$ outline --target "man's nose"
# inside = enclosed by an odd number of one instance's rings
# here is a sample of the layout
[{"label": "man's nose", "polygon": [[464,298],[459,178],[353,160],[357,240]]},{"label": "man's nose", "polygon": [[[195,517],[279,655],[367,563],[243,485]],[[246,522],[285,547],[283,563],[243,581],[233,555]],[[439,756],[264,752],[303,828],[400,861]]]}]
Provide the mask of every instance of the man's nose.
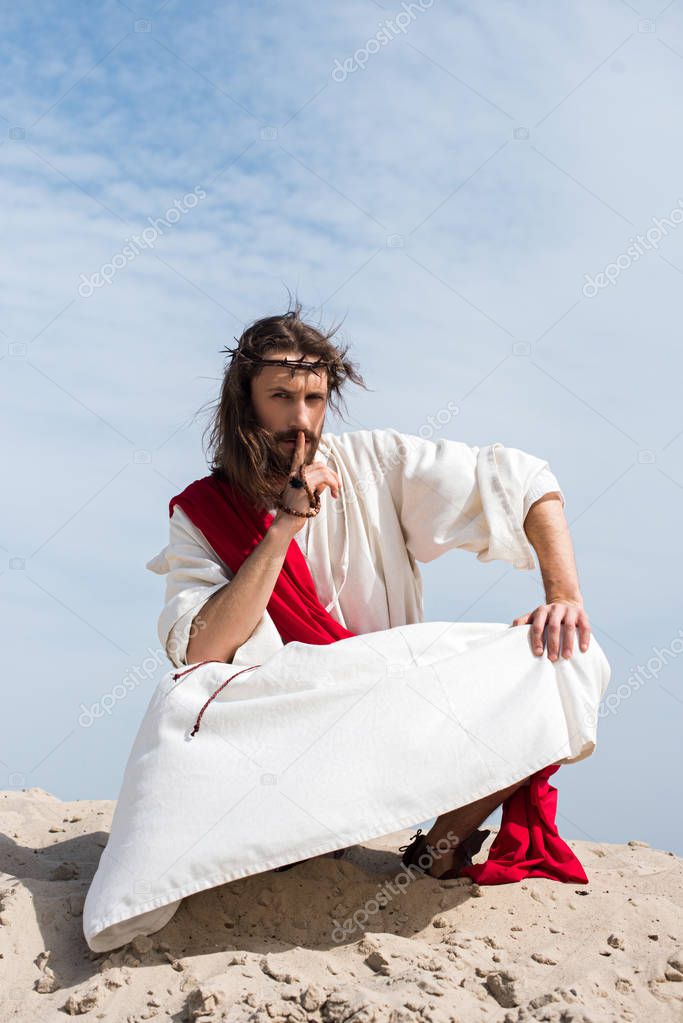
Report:
[{"label": "man's nose", "polygon": [[308,411],[307,412],[294,416],[290,423],[289,428],[294,435],[299,430],[304,430],[308,436],[313,433],[312,424],[312,417]]}]

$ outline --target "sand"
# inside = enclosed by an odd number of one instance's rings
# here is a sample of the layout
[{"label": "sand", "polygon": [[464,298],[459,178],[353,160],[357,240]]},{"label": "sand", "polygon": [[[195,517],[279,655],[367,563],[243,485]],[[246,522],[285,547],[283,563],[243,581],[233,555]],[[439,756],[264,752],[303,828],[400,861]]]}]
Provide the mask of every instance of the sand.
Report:
[{"label": "sand", "polygon": [[[0,1021],[59,1021],[70,1015],[131,1023],[141,1020],[208,1021],[322,1021],[336,1023],[473,1021],[580,1023],[683,1021],[683,860],[635,839],[623,845],[570,840],[590,879],[584,886],[541,879],[510,885],[480,887],[465,878],[442,882],[423,876],[407,879],[397,849],[411,838],[409,830],[351,848],[340,861],[323,855],[283,872],[262,873],[188,897],[165,929],[108,953],[91,953],[82,933],[82,908],[87,889],[106,841],[114,801],[63,801],[40,789],[0,792]],[[496,828],[475,861],[485,859]]]}]

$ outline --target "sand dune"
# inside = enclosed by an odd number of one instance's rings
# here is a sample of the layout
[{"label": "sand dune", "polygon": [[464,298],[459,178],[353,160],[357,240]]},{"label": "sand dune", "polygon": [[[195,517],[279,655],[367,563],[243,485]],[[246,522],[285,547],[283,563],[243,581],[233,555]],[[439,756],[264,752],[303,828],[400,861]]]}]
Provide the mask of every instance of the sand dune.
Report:
[{"label": "sand dune", "polygon": [[[683,870],[681,858],[634,840],[624,845],[571,841],[591,880],[585,887],[542,880],[480,888],[466,879],[443,882],[421,876],[407,881],[396,849],[410,838],[408,831],[352,848],[341,861],[322,856],[283,872],[265,872],[189,897],[164,929],[106,954],[91,953],[83,937],[81,917],[85,894],[105,842],[114,805],[112,801],[62,802],[43,790],[0,791],[0,983],[1,1021],[50,1021],[81,1014],[105,1021],[174,1020],[266,1023],[315,1020],[336,1023],[473,1021],[580,1023],[683,1021]],[[485,858],[492,836],[477,859]]]}]

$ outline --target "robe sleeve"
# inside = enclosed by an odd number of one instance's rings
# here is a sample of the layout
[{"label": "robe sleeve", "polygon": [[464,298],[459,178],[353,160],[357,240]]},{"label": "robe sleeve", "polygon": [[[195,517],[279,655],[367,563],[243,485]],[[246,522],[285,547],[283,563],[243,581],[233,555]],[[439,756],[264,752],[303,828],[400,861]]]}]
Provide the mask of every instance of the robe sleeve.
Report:
[{"label": "robe sleeve", "polygon": [[475,552],[479,561],[504,560],[519,569],[530,570],[536,567],[534,550],[522,528],[530,505],[547,491],[559,492],[564,506],[564,496],[546,460],[525,451],[496,442],[485,446],[470,446],[463,442],[441,437],[435,441],[390,429],[373,431],[377,454],[399,518],[407,548],[417,561],[428,563],[449,550],[457,548]]},{"label": "robe sleeve", "polygon": [[532,504],[547,493],[551,492],[559,494],[564,509],[566,505],[564,494],[560,487],[556,477],[552,471],[548,468],[543,468],[533,480],[524,497],[523,518],[525,519]]},{"label": "robe sleeve", "polygon": [[166,574],[165,602],[158,621],[157,631],[159,639],[173,665],[177,667],[187,664],[186,658],[191,626],[194,618],[211,596],[229,582],[233,576],[230,570],[219,558],[183,512],[176,506],[170,520],[168,545],[145,565],[148,569],[159,574]]}]

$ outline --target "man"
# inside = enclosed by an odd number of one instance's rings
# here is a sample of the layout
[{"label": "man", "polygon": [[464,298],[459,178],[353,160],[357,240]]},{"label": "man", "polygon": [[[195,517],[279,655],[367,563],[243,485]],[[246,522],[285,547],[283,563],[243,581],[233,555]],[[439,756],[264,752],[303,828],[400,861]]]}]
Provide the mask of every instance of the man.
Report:
[{"label": "man", "polygon": [[[262,478],[262,489],[252,491],[252,499],[267,505],[275,516],[263,540],[244,561],[229,585],[224,584],[232,576],[178,504],[174,509],[171,524],[171,542],[164,555],[173,565],[168,585],[170,598],[160,620],[160,634],[176,666],[210,660],[239,664],[263,658],[265,646],[257,657],[255,643],[235,662],[236,654],[260,626],[265,633],[264,615],[291,540],[312,551],[309,562],[314,580],[328,598],[333,595],[324,583],[329,580],[334,552],[330,548],[330,536],[338,530],[340,509],[327,506],[326,548],[313,547],[309,531],[319,525],[314,518],[298,518],[272,505],[281,494],[286,504],[302,512],[309,508],[305,490],[292,488],[288,481],[302,463],[309,467],[306,476],[312,489],[322,495],[326,490],[337,505],[341,501],[342,480],[330,465],[329,445],[334,439],[323,432],[331,385],[327,370],[296,369],[296,363],[316,354],[322,338],[310,345],[314,329],[300,320],[298,310],[292,315],[256,321],[240,342],[236,355],[245,361],[229,370],[214,428],[219,474],[231,471],[219,461],[226,456],[220,431],[232,412],[231,437],[240,421],[258,423],[267,469]],[[523,528],[538,556],[546,592],[546,603],[514,619],[513,626],[529,624],[532,651],[542,657],[546,641],[548,658],[571,657],[577,637],[582,652],[588,648],[591,630],[579,587],[571,540],[563,510],[564,497],[548,465],[532,458],[536,471],[525,488]],[[431,845],[454,829],[463,842],[523,781],[439,818],[425,838]],[[363,632],[422,619],[421,609],[412,604],[387,621],[369,622],[364,614]],[[428,871],[438,876],[453,870],[461,850],[454,850]],[[338,596],[326,606],[335,609],[342,624],[347,625]],[[248,382],[250,403],[240,409],[238,396]],[[411,459],[395,459],[394,473],[410,469]],[[330,351],[327,356],[338,373],[343,360]],[[410,437],[417,449],[434,447],[433,443]],[[480,549],[479,538],[468,544],[458,541],[459,548]],[[163,571],[165,566],[154,559],[147,567]],[[323,441],[326,459],[315,458]],[[351,365],[346,363],[346,373],[358,382]],[[183,588],[178,590],[174,579],[180,574]],[[170,616],[177,616],[167,633]],[[276,649],[280,641],[271,634]],[[436,489],[432,500],[441,499]]]},{"label": "man", "polygon": [[[390,428],[324,433],[327,406],[335,407],[346,379],[364,385],[346,352],[301,318],[299,306],[282,316],[258,320],[243,333],[226,372],[210,430],[211,475],[194,481],[169,501],[170,542],[146,567],[168,578],[158,632],[174,668],[157,685],[129,758],[110,836],[84,907],[84,933],[92,950],[102,951],[163,926],[187,894],[401,830],[417,820],[437,819],[427,835],[417,832],[402,860],[442,879],[485,869],[484,883],[501,883],[532,875],[585,883],[585,872],[556,831],[549,773],[589,756],[596,746],[596,709],[609,680],[609,664],[593,636],[583,605],[559,485],[544,459],[497,442],[479,448],[446,438],[431,441]],[[530,571],[537,551],[547,602],[515,618],[511,627],[502,623],[424,622],[419,566],[456,547]],[[484,835],[475,829],[503,802],[503,823],[485,864],[470,865]]]}]

